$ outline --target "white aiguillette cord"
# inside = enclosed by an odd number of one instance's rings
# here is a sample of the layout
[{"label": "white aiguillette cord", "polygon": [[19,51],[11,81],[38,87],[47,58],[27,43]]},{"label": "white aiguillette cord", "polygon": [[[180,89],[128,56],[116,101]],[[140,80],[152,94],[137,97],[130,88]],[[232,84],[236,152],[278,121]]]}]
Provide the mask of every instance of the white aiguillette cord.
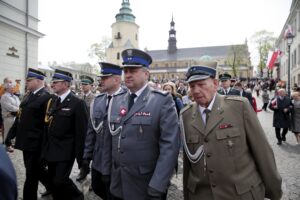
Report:
[{"label": "white aiguillette cord", "polygon": [[119,126],[116,130],[112,130],[111,125],[111,120],[110,122],[111,116],[111,110],[112,104],[114,100],[114,95],[113,95],[110,101],[108,109],[108,113],[106,114],[108,114],[108,118],[107,118],[109,130],[112,136],[114,136],[120,133],[122,129],[122,126]]},{"label": "white aiguillette cord", "polygon": [[183,120],[181,114],[180,116],[180,125],[181,135],[183,143],[183,146],[185,151],[188,158],[191,163],[196,163],[201,159],[204,154],[203,145],[199,146],[197,150],[193,155],[188,148],[186,141],[185,134],[184,125]]},{"label": "white aiguillette cord", "polygon": [[90,115],[91,123],[93,128],[96,132],[97,133],[101,133],[101,131],[103,127],[103,121],[100,122],[98,126],[95,125],[95,121],[92,115],[93,115],[94,100],[92,100],[90,107]]}]

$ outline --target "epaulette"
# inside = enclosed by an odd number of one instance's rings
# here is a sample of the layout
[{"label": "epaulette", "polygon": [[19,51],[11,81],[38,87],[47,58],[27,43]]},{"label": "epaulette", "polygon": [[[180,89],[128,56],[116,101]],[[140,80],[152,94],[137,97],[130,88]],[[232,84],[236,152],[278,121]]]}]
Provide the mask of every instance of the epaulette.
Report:
[{"label": "epaulette", "polygon": [[113,95],[113,97],[119,96],[124,94],[127,93],[127,90],[123,90],[118,93]]},{"label": "epaulette", "polygon": [[105,93],[101,93],[96,96],[94,97],[96,98],[100,97],[104,95],[105,95]]},{"label": "epaulette", "polygon": [[153,89],[152,91],[151,89],[151,92],[161,94],[159,95],[167,96],[169,93],[166,91],[157,90]]},{"label": "epaulette", "polygon": [[233,95],[228,95],[224,97],[225,100],[229,100],[240,101],[245,101],[245,98],[241,96]]},{"label": "epaulette", "polygon": [[180,115],[184,114],[183,113],[191,108],[192,108],[193,104],[194,103],[191,103],[187,105],[180,110]]}]

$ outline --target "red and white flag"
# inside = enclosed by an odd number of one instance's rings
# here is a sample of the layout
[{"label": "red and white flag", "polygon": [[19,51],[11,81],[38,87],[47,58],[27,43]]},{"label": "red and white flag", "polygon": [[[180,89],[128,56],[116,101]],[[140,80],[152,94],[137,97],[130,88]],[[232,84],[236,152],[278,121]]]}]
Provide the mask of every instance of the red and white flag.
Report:
[{"label": "red and white flag", "polygon": [[284,33],[284,39],[287,39],[287,37],[289,33],[292,34],[293,34],[292,27],[291,25],[287,25],[287,28]]}]

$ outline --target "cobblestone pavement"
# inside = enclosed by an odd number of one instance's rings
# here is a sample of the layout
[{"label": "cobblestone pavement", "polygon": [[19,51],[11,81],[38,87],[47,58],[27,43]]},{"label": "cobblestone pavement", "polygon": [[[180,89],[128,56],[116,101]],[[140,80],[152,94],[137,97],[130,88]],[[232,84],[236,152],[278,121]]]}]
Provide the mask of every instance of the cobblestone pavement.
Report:
[{"label": "cobblestone pavement", "polygon": [[[287,141],[280,146],[276,145],[276,140],[274,128],[272,126],[272,111],[263,111],[258,113],[258,117],[264,129],[269,142],[273,148],[276,159],[278,169],[283,179],[282,187],[284,192],[282,200],[300,200],[300,145],[296,145],[296,140],[293,133],[289,132],[287,135]],[[183,198],[182,189],[183,191],[182,180],[182,159],[180,155],[179,160],[179,170],[177,175],[172,178],[172,183],[169,189],[168,196],[168,200],[182,200]],[[22,153],[17,150],[13,153],[9,154],[9,155],[13,162],[16,170],[18,180],[19,200],[23,199],[22,198],[22,192],[25,175],[22,157]],[[75,164],[71,176],[74,181],[80,189],[84,191],[85,197],[86,200],[101,200],[93,192],[88,190],[90,183],[90,177],[84,183],[79,183],[74,180],[78,172],[77,165]],[[39,193],[45,191],[41,184],[39,188]],[[51,196],[46,198],[38,198],[41,200],[50,200]],[[257,100],[258,105],[261,106],[261,100],[259,97]]]}]

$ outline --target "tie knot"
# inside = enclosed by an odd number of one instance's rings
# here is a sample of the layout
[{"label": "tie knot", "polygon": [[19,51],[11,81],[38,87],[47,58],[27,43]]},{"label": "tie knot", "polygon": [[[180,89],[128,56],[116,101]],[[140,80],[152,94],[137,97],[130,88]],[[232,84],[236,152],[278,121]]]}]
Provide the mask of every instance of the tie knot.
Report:
[{"label": "tie knot", "polygon": [[205,109],[203,112],[203,113],[208,114],[211,112],[209,109]]},{"label": "tie knot", "polygon": [[132,93],[130,96],[130,98],[134,99],[138,96],[134,93]]}]

